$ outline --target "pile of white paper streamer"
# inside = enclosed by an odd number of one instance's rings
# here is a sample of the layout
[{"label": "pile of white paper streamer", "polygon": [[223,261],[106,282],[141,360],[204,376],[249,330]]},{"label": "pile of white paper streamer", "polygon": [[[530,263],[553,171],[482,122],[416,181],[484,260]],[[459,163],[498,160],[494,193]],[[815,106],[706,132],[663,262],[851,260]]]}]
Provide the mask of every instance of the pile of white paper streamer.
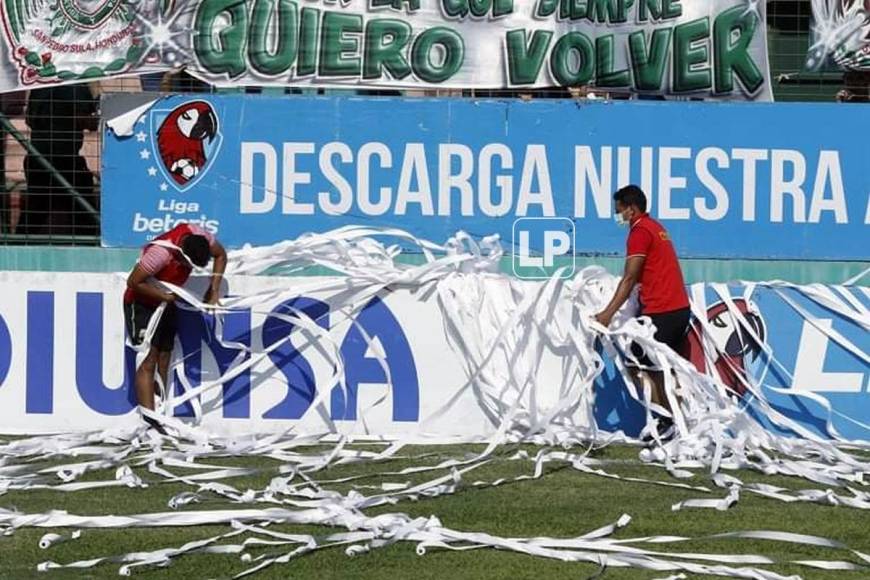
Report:
[{"label": "pile of white paper streamer", "polygon": [[[391,477],[436,471],[434,478],[421,484],[395,483],[356,487],[346,495],[328,487],[357,479],[317,480],[318,472],[329,466],[376,461],[394,457],[406,443],[395,440],[378,452],[355,449],[334,433],[288,433],[227,439],[159,413],[151,415],[170,430],[169,438],[144,431],[133,418],[127,431],[69,434],[18,440],[0,446],[0,491],[47,489],[73,491],[116,486],[147,487],[133,467],[191,487],[168,502],[172,511],[121,516],[86,516],[57,511],[32,515],[0,508],[0,530],[9,535],[19,528],[114,528],[227,524],[227,533],[174,548],[61,564],[45,561],[38,569],[87,568],[111,561],[124,576],[141,566],[165,566],[186,553],[238,554],[247,567],[239,577],[320,549],[343,545],[349,557],[400,541],[414,542],[421,557],[430,549],[462,550],[496,548],[547,558],[674,573],[668,578],[684,578],[684,573],[767,579],[784,577],[761,567],[775,562],[765,556],[663,552],[657,548],[693,539],[667,536],[614,540],[610,534],[629,523],[629,515],[606,527],[571,538],[506,538],[445,528],[436,517],[414,519],[400,512],[368,517],[366,508],[458,492],[462,487],[484,487],[540,477],[546,464],[556,462],[589,474],[696,490],[708,497],[680,502],[672,507],[729,509],[746,492],[788,502],[813,502],[868,510],[870,498],[864,478],[870,466],[854,449],[867,449],[867,443],[843,441],[828,422],[829,438],[821,438],[766,405],[758,384],[746,383],[747,393],[774,424],[799,436],[782,437],[757,425],[716,376],[699,374],[692,365],[655,341],[649,321],[635,319],[629,304],[606,330],[592,319],[612,295],[618,279],[599,268],[586,268],[567,281],[555,276],[542,284],[515,280],[497,273],[502,250],[496,237],[477,241],[461,233],[441,246],[418,240],[404,231],[349,227],[269,246],[232,252],[227,276],[292,273],[309,266],[323,266],[343,275],[323,282],[348,298],[342,312],[350,315],[384,289],[403,288],[436,293],[450,344],[466,363],[469,389],[498,430],[478,456],[378,474]],[[607,462],[588,456],[592,447],[628,438],[594,429],[592,383],[605,366],[594,345],[598,339],[626,378],[625,362],[632,340],[642,345],[656,366],[664,371],[677,435],[640,452],[642,461],[663,466],[675,479],[686,480],[699,477],[689,469],[707,470],[713,486],[622,477],[603,470]],[[491,462],[496,452],[521,441],[542,446],[534,456],[518,450],[509,459],[530,463],[530,473],[507,481],[469,481],[468,473]],[[239,490],[222,480],[266,471],[209,464],[209,457],[265,457],[280,462],[279,473],[264,490]],[[867,329],[870,315],[849,288],[799,287],[806,296]],[[544,351],[560,355],[564,370],[557,402],[544,406],[537,396],[536,370]],[[760,483],[747,484],[725,472],[739,469],[792,476],[813,482],[818,489],[792,491]],[[287,321],[309,332],[337,357],[331,386],[342,386],[343,369],[336,344],[302,311],[286,315]],[[782,532],[752,531],[714,536],[775,540],[844,549],[837,541]],[[832,570],[870,570],[870,557],[853,550],[854,561],[801,561],[796,564]],[[337,532],[321,536],[279,533],[269,526],[278,523],[318,524],[335,528]],[[237,365],[220,378],[187,390],[173,405],[198,399],[242,371]],[[648,408],[646,432],[656,438],[655,417],[667,411],[649,403],[649,388],[638,391],[626,377],[631,393]],[[402,251],[373,237],[415,246],[425,259],[422,265],[403,264],[395,259]],[[751,335],[755,331],[734,305],[726,288],[714,286],[736,321]],[[868,354],[829,328],[821,328],[833,340],[868,363]],[[76,482],[83,473],[116,468],[116,478],[106,481]],[[241,296],[221,302],[227,308],[257,305],[265,296]],[[706,322],[703,286],[692,291],[694,313]],[[47,533],[39,544],[43,548],[79,537]],[[184,511],[186,503],[221,502],[221,509]],[[197,296],[172,286],[193,308],[206,309]],[[251,365],[269,353],[254,351],[244,365]],[[765,345],[767,365],[778,365],[775,354]],[[63,463],[40,469],[33,464],[47,459]],[[254,558],[248,549],[265,545],[271,548]],[[484,279],[502,281],[484,293]],[[327,442],[331,449],[312,451],[311,446]],[[177,475],[173,469],[195,470],[195,475]],[[711,358],[717,345],[704,344]],[[786,283],[766,284],[780,290]]]}]

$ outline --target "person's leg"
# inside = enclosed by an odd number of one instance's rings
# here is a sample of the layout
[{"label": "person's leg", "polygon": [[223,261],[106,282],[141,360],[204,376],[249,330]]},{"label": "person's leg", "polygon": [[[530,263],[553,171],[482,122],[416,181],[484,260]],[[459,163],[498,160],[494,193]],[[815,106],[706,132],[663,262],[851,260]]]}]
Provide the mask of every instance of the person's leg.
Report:
[{"label": "person's leg", "polygon": [[[664,383],[664,376],[662,372],[638,368],[631,365],[626,366],[630,378],[640,393],[644,393],[648,390],[650,394],[650,402],[662,408],[671,414],[672,410],[669,402],[665,394]],[[672,436],[671,429],[673,425],[672,417],[653,412],[657,422],[656,430],[660,438]],[[650,432],[643,437],[643,441],[650,442],[654,438]],[[640,360],[644,366],[652,365],[649,361]]]},{"label": "person's leg", "polygon": [[648,387],[650,391],[650,398],[652,402],[670,411],[667,399],[664,395],[663,379],[663,375],[660,371],[656,371],[649,369],[654,365],[650,359],[639,344],[633,342],[631,346],[631,353],[639,363],[640,367],[630,363],[626,365],[631,379],[642,394]]},{"label": "person's leg", "polygon": [[[173,350],[176,331],[176,307],[172,304],[167,304],[156,329],[151,343],[158,349],[157,371],[162,385],[163,395],[164,398],[169,388],[168,379],[168,373],[171,356]],[[155,385],[157,385],[156,376],[155,377]]]},{"label": "person's leg", "polygon": [[[690,315],[689,309],[655,315],[651,317],[657,329],[655,335],[656,340],[664,344],[679,354],[682,349],[688,330]],[[673,410],[667,395],[665,384],[665,374],[661,371],[652,371],[649,376],[653,384],[653,393],[652,400],[672,414]],[[674,379],[674,384],[678,387],[676,375],[671,370],[671,375]],[[677,397],[676,392],[673,397]]]},{"label": "person's leg", "polygon": [[670,413],[672,410],[669,400],[666,394],[664,373],[660,371],[650,371],[647,373],[651,384],[651,398],[652,402],[662,407]]},{"label": "person's leg", "polygon": [[135,381],[135,386],[138,404],[143,407],[150,410],[154,410],[154,377],[159,354],[156,348],[152,347],[148,354],[136,370]]},{"label": "person's leg", "polygon": [[[155,374],[161,354],[158,346],[152,343],[147,355],[137,368],[134,379],[134,386],[138,403],[143,409],[154,410]],[[154,308],[134,301],[135,302],[124,304],[125,324],[130,342],[134,345],[140,345],[144,338],[149,321],[155,310]],[[165,434],[165,431],[160,424],[150,417],[143,415],[143,419],[146,423],[159,432]]]},{"label": "person's leg", "polygon": [[[155,392],[159,392],[161,397],[165,400],[169,388],[168,383],[168,371],[171,358],[171,351],[161,351],[158,353],[157,368],[157,374],[154,381],[155,387]],[[157,383],[157,375],[160,378],[160,384]]]},{"label": "person's leg", "polygon": [[[138,404],[143,408],[153,411],[155,410],[155,402],[154,404],[156,386],[155,377],[155,373],[161,353],[154,347],[151,347],[148,355],[137,370],[135,380]],[[143,414],[143,420],[152,429],[163,435],[167,435],[166,431],[158,420]]]},{"label": "person's leg", "polygon": [[[663,415],[657,417],[659,436],[667,436],[673,425],[673,409],[667,394],[665,384],[665,374],[661,371],[652,370],[653,363],[640,345],[633,343],[630,350],[640,364],[640,368],[631,365],[627,365],[631,379],[642,393],[649,389],[651,402],[667,412],[669,416]],[[676,349],[684,338],[685,331],[688,327],[688,310],[685,314],[685,325],[682,321],[684,317],[683,313],[675,313],[653,314],[649,316],[655,328],[654,338],[659,342]]]}]

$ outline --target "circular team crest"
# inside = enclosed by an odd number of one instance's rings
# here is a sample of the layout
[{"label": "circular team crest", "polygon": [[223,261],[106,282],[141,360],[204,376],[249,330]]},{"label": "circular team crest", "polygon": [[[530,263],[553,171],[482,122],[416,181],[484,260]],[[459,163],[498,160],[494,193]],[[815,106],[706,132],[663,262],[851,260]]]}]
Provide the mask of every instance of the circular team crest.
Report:
[{"label": "circular team crest", "polygon": [[109,19],[123,7],[124,0],[59,0],[58,5],[59,10],[56,16],[64,24],[69,24],[86,29],[97,29]]},{"label": "circular team crest", "polygon": [[7,45],[11,48],[11,58],[19,69],[23,84],[28,85],[100,78],[107,75],[125,72],[139,65],[147,53],[148,31],[153,30],[149,17],[158,18],[174,10],[174,0],[1,0],[0,6]]}]

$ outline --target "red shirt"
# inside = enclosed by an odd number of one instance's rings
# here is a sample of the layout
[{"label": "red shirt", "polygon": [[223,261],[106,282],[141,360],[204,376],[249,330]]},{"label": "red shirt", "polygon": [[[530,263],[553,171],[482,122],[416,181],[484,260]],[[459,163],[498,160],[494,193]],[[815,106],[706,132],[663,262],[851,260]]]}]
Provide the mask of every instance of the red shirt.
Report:
[{"label": "red shirt", "polygon": [[[151,275],[155,275],[169,265],[173,259],[173,251],[162,246],[151,244],[145,246],[138,261],[138,265],[146,272]],[[189,234],[198,235],[206,238],[209,243],[213,250],[216,241],[215,236],[202,228],[193,224],[185,224],[189,230]]]},{"label": "red shirt", "polygon": [[[189,235],[201,235],[198,227],[185,224],[180,224],[169,231],[157,237],[154,241],[164,241],[176,247],[165,250],[172,256],[169,260],[163,264],[158,272],[150,272],[156,279],[171,283],[177,286],[182,286],[189,278],[192,268],[180,249],[183,238]],[[135,301],[154,307],[158,306],[160,302],[150,298],[136,294],[131,288],[127,288],[124,295],[124,303],[129,304]],[[144,257],[153,247],[153,242],[150,242],[143,247],[142,253]],[[142,257],[139,262],[141,265]]]},{"label": "red shirt", "polygon": [[644,255],[645,259],[640,279],[640,298],[643,314],[656,314],[680,310],[688,307],[689,303],[680,266],[670,237],[662,225],[646,213],[632,222],[627,242],[627,257]]}]

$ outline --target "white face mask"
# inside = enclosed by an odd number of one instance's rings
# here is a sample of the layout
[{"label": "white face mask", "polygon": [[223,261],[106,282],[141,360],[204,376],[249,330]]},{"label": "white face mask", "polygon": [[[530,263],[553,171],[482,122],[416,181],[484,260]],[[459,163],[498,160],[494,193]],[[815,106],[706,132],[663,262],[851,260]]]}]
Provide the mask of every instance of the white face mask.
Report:
[{"label": "white face mask", "polygon": [[621,212],[617,212],[614,216],[614,220],[617,225],[622,227],[626,227],[629,223],[624,217],[622,213]]}]

